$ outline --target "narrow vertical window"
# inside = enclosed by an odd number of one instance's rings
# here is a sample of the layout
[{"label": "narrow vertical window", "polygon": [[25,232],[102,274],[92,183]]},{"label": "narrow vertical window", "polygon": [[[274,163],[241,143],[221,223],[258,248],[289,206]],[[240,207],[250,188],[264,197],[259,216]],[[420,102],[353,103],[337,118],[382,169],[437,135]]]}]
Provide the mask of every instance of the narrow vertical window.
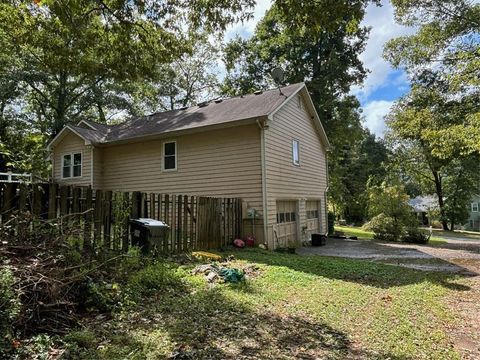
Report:
[{"label": "narrow vertical window", "polygon": [[71,155],[69,154],[65,155],[63,155],[62,166],[62,177],[65,178],[70,178],[71,176]]},{"label": "narrow vertical window", "polygon": [[75,153],[73,156],[73,177],[81,177],[82,175],[82,154],[80,153]]},{"label": "narrow vertical window", "polygon": [[163,145],[163,169],[166,170],[175,170],[177,169],[176,148],[176,142],[172,141],[174,142],[165,142]]},{"label": "narrow vertical window", "polygon": [[478,212],[479,210],[479,203],[472,203],[471,206],[472,212]]},{"label": "narrow vertical window", "polygon": [[293,140],[292,143],[292,154],[293,164],[296,165],[300,165],[300,144],[298,140]]}]

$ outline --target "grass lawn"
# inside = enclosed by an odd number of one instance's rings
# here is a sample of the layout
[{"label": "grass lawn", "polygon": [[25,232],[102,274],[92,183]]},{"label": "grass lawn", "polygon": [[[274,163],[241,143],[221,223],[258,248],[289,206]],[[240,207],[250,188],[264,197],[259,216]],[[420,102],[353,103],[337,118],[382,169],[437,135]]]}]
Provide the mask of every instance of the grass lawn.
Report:
[{"label": "grass lawn", "polygon": [[[148,293],[142,300],[118,312],[110,319],[102,318],[86,323],[85,328],[65,337],[68,350],[65,357],[87,359],[354,359],[460,359],[447,338],[449,328],[457,321],[447,309],[444,299],[456,291],[460,291],[467,280],[440,273],[430,273],[365,261],[315,256],[302,256],[249,249],[228,251],[222,255],[234,254],[233,266],[252,263],[258,266],[258,274],[244,283],[233,285],[223,284],[209,285],[202,275],[191,275],[192,263],[181,265],[172,264],[167,272],[162,264],[155,265],[133,276],[137,287]],[[163,288],[155,290],[153,286],[157,271],[161,273]]]},{"label": "grass lawn", "polygon": [[[341,226],[335,225],[335,231],[339,231],[344,233],[347,236],[356,236],[360,239],[366,240],[370,240],[373,239],[373,232],[366,231],[361,229],[361,227],[345,226]],[[429,241],[429,244],[433,245],[437,245],[444,244],[446,243],[445,239],[443,239],[440,237],[436,236],[432,236]]]},{"label": "grass lawn", "polygon": [[[469,239],[476,240],[480,240],[480,233],[463,231],[446,231],[439,229],[433,229],[433,233],[434,237],[441,238],[441,237],[454,238]],[[427,231],[429,230],[427,229],[422,229]]]},{"label": "grass lawn", "polygon": [[343,233],[347,236],[356,236],[360,239],[364,239],[369,240],[373,239],[373,232],[366,231],[361,229],[361,227],[345,226],[343,226],[335,225],[335,231],[341,232]]}]

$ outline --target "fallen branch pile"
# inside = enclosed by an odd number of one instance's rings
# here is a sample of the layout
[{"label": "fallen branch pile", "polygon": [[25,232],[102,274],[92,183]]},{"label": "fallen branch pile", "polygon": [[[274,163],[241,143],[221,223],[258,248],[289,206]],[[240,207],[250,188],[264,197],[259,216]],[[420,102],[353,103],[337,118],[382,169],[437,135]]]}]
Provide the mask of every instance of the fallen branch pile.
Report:
[{"label": "fallen branch pile", "polygon": [[102,262],[92,258],[92,253],[83,253],[78,250],[76,244],[76,227],[74,222],[68,227],[66,219],[56,222],[46,221],[40,222],[36,219],[32,219],[28,213],[16,214],[10,221],[24,224],[22,232],[13,233],[5,226],[2,230],[2,241],[0,245],[0,268],[8,268],[13,274],[15,281],[12,287],[19,298],[21,303],[21,310],[11,325],[14,330],[23,334],[49,333],[56,334],[62,334],[78,324],[80,317],[79,312],[85,299],[85,290],[93,272],[97,271],[106,264],[122,256],[111,257]]}]

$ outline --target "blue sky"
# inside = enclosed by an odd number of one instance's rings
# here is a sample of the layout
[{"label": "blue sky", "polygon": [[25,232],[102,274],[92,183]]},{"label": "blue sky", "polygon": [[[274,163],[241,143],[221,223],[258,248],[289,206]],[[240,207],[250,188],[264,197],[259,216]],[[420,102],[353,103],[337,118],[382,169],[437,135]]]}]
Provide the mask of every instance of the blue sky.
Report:
[{"label": "blue sky", "polygon": [[[361,60],[370,71],[363,85],[352,89],[352,93],[358,97],[361,103],[365,120],[365,126],[378,136],[383,136],[385,129],[384,117],[389,111],[394,101],[408,91],[409,87],[406,75],[402,70],[394,69],[382,57],[383,47],[386,42],[395,37],[412,33],[414,29],[404,27],[395,23],[393,15],[393,8],[389,1],[383,0],[381,7],[370,5],[367,9],[364,24],[372,28],[365,52],[360,55]],[[237,24],[228,29],[224,39],[229,40],[237,34],[243,37],[247,38],[253,34],[257,22],[271,5],[272,0],[257,0],[257,4],[254,14],[254,19],[244,24]]]}]

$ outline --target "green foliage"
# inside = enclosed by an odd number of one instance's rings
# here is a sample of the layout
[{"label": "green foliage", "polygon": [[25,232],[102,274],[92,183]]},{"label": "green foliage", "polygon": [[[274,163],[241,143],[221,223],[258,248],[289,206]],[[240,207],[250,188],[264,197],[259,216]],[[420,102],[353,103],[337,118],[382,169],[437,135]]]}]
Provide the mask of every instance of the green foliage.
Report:
[{"label": "green foliage", "polygon": [[[194,70],[183,73],[182,65],[193,52],[200,33],[204,37],[221,34],[229,23],[250,18],[254,0],[212,1],[170,1],[166,4],[140,1],[48,0],[34,2],[27,0],[8,0],[0,4],[0,128],[0,141],[7,149],[1,149],[0,170],[5,170],[8,161],[15,171],[37,166],[28,156],[32,153],[36,160],[48,157],[43,152],[29,144],[15,141],[15,129],[11,129],[11,124],[15,122],[15,127],[26,124],[26,134],[34,136],[41,134],[42,138],[38,143],[43,150],[48,138],[57,134],[65,124],[87,119],[105,122],[115,115],[116,119],[131,115],[140,115],[149,109],[147,98],[158,85],[163,82],[164,96],[177,96],[170,84],[189,77],[194,78],[200,76],[199,82],[208,78],[203,73],[204,68],[188,67]],[[190,103],[197,96],[200,86],[191,80],[188,84],[195,91],[186,97]],[[166,70],[172,63],[177,64],[173,78],[165,77]],[[44,163],[39,175],[49,172]],[[152,99],[150,103],[158,103],[158,99]]]},{"label": "green foliage", "polygon": [[159,291],[166,291],[169,289],[178,288],[181,283],[181,277],[176,268],[170,264],[162,262],[156,262],[133,274],[128,281],[128,289],[132,297],[132,299],[137,300],[144,296],[149,296],[154,294]]},{"label": "green foliage", "polygon": [[139,112],[151,112],[172,110],[187,106],[192,106],[202,101],[211,100],[217,92],[219,86],[217,76],[218,71],[217,64],[219,53],[218,46],[216,46],[204,36],[200,36],[194,41],[195,45],[192,53],[182,55],[171,63],[160,66],[159,78],[147,83],[143,83],[134,95],[138,100],[140,107]]},{"label": "green foliage", "polygon": [[[78,351],[78,348],[90,348],[97,340],[95,335],[91,330],[85,330],[73,331],[66,335],[64,339],[67,344],[69,345],[70,351]],[[77,347],[77,349],[72,349],[72,345],[73,346]]]},{"label": "green foliage", "polygon": [[31,359],[48,360],[51,356],[51,350],[55,347],[55,343],[58,339],[54,336],[46,334],[39,334],[31,337],[27,340],[21,343],[14,356],[12,356],[12,359]]},{"label": "green foliage", "polygon": [[330,201],[334,202],[336,213],[340,215],[349,223],[363,224],[368,216],[367,211],[367,204],[368,198],[367,187],[381,183],[386,175],[386,167],[388,163],[388,151],[382,139],[377,139],[374,134],[365,131],[363,139],[352,147],[344,147],[338,156],[339,162],[336,173],[331,176],[333,184],[329,185],[332,188]]},{"label": "green foliage", "polygon": [[[197,278],[184,271],[182,278],[189,288],[188,292],[171,290],[159,291],[153,299],[146,299],[124,316],[86,325],[95,333],[96,339],[89,347],[69,352],[67,358],[96,359],[124,359],[128,358],[155,359],[174,357],[198,359],[242,358],[255,333],[255,341],[264,345],[249,350],[248,356],[264,359],[297,358],[326,358],[339,359],[364,357],[370,359],[434,358],[448,360],[461,358],[450,345],[448,334],[454,326],[459,325],[448,310],[446,296],[460,296],[469,292],[451,290],[466,284],[465,280],[440,272],[426,272],[369,261],[317,256],[302,256],[248,249],[233,252],[239,264],[253,263],[262,270],[261,276],[247,280],[245,286],[208,286]],[[356,336],[358,344],[352,346],[348,339]],[[83,336],[76,335],[84,345]],[[363,348],[359,354],[358,343]]]},{"label": "green foliage", "polygon": [[403,187],[399,185],[389,185],[385,183],[380,184],[382,185],[374,186],[369,187],[369,215],[372,217],[382,214],[395,219],[405,219],[410,217],[412,211],[410,206],[408,204],[409,197],[405,192]]},{"label": "green foliage", "polygon": [[364,229],[370,231],[374,232],[374,239],[385,241],[399,241],[403,234],[403,226],[399,221],[395,221],[392,217],[385,215],[387,214],[380,213],[372,218],[369,222],[364,225]]},{"label": "green foliage", "polygon": [[14,287],[16,280],[12,271],[8,266],[2,266],[0,269],[0,335],[0,356],[5,356],[12,348],[12,341],[14,338],[14,334],[15,330],[13,325],[16,319],[20,315],[21,305],[19,295]]},{"label": "green foliage", "polygon": [[383,183],[378,186],[373,186],[369,188],[369,200],[368,204],[369,210],[369,215],[373,218],[365,225],[365,229],[374,232],[374,238],[387,241],[400,241],[407,233],[407,229],[415,228],[416,221],[411,208],[408,204],[408,196],[402,186],[398,185],[389,185]]},{"label": "green foliage", "polygon": [[85,291],[85,300],[82,305],[89,311],[96,311],[104,313],[112,312],[115,308],[121,305],[124,296],[120,284],[116,283],[109,283],[103,281],[99,282],[91,282],[87,284]]},{"label": "green foliage", "polygon": [[447,221],[453,226],[465,220],[466,216],[465,210],[471,196],[478,191],[480,180],[480,154],[465,152],[462,147],[450,147],[446,144],[442,145],[442,152],[436,151],[443,138],[431,135],[439,131],[448,133],[449,129],[452,125],[461,126],[472,111],[480,111],[480,104],[468,95],[462,99],[450,98],[437,88],[418,85],[413,87],[411,92],[396,103],[388,117],[389,130],[387,136],[390,147],[394,150],[394,157],[391,163],[395,178],[399,175],[407,182],[415,184],[424,194],[436,194],[439,203],[440,217],[444,230],[448,229]]},{"label": "green foliage", "polygon": [[402,242],[412,243],[419,244],[426,244],[429,240],[429,236],[417,228],[415,227],[409,227],[411,228],[407,228],[406,233],[401,239]]},{"label": "green foliage", "polygon": [[335,228],[335,223],[336,217],[334,213],[330,211],[328,213],[328,235],[333,235],[335,231],[334,226]]},{"label": "green foliage", "polygon": [[[401,24],[418,28],[415,34],[392,39],[385,47],[384,55],[394,66],[406,68],[415,82],[423,83],[426,89],[435,89],[439,107],[437,112],[432,112],[432,108],[427,107],[422,111],[405,113],[406,117],[415,118],[429,125],[433,122],[438,125],[437,117],[450,119],[438,126],[427,126],[423,132],[423,137],[428,142],[434,156],[447,159],[459,151],[463,154],[480,153],[480,112],[479,108],[480,62],[480,4],[470,0],[434,0],[430,1],[408,0],[392,0],[395,7],[397,21]],[[445,103],[460,103],[458,109],[445,108]]]},{"label": "green foliage", "polygon": [[[329,1],[325,0],[313,1],[304,1],[282,0],[274,3],[257,26],[252,37],[246,41],[240,38],[233,39],[226,47],[224,60],[228,72],[221,90],[225,93],[235,95],[249,93],[260,88],[265,88],[273,85],[270,74],[273,68],[279,66],[285,68],[285,84],[305,81],[316,109],[328,136],[332,150],[329,154],[329,193],[330,199],[341,214],[347,214],[353,218],[364,220],[365,203],[362,198],[368,176],[367,169],[362,173],[361,165],[354,169],[352,164],[359,164],[356,160],[364,139],[371,140],[371,136],[362,129],[360,107],[358,100],[350,94],[351,87],[361,84],[367,72],[358,56],[364,49],[368,35],[369,29],[361,25],[366,6],[377,1],[356,0]],[[361,156],[368,155],[369,148]]]}]

